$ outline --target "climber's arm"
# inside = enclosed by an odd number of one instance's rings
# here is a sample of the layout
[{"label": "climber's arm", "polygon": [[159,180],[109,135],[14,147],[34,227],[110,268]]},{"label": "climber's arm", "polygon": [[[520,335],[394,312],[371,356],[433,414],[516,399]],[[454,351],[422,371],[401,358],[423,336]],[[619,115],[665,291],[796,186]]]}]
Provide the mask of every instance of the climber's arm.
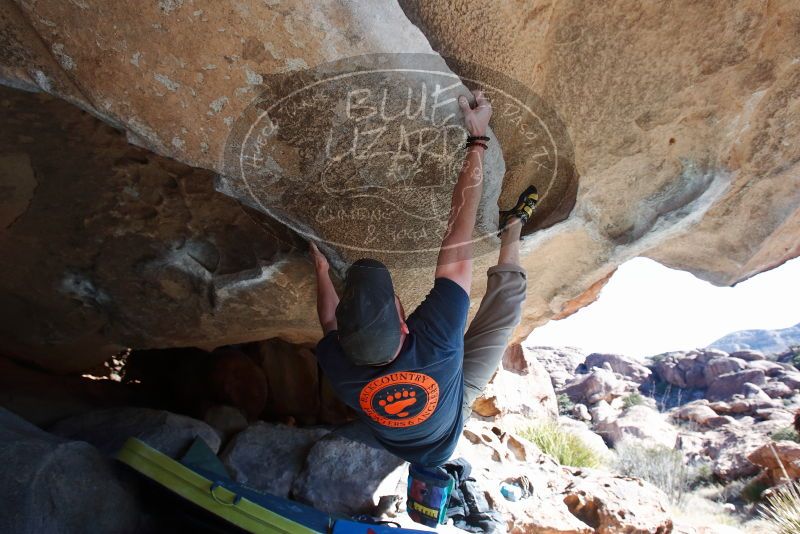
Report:
[{"label": "climber's arm", "polygon": [[335,312],[339,302],[339,298],[333,285],[329,275],[329,265],[327,260],[324,255],[320,252],[314,243],[310,243],[310,252],[315,266],[317,289],[317,307],[318,317],[322,328],[325,335],[338,328]]},{"label": "climber's arm", "polygon": [[[476,219],[478,205],[482,194],[483,184],[483,147],[473,146],[467,149],[466,157],[453,192],[447,230],[439,254],[435,276],[448,278],[460,285],[466,292],[470,292],[472,273],[472,235]],[[465,126],[471,136],[485,136],[492,110],[482,91],[473,91],[475,98],[475,106],[471,107],[466,97],[459,97],[459,104],[465,117]]]}]

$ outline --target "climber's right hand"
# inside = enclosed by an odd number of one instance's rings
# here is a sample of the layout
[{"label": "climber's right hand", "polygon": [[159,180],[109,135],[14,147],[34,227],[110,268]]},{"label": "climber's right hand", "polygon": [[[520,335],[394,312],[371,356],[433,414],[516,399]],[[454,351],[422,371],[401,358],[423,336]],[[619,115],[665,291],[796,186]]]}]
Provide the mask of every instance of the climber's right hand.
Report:
[{"label": "climber's right hand", "polygon": [[488,124],[492,113],[492,107],[482,90],[473,90],[472,94],[474,101],[463,95],[458,97],[458,102],[464,116],[465,126],[471,136],[484,136],[488,128]]}]

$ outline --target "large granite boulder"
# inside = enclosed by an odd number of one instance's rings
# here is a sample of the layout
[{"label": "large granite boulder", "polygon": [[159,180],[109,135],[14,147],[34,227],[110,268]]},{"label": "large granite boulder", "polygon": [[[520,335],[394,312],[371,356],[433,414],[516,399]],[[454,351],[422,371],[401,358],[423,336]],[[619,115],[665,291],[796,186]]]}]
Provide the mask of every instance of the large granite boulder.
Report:
[{"label": "large granite boulder", "polygon": [[3,408],[0,408],[0,458],[3,468],[0,478],[0,531],[9,533],[30,534],[42,533],[75,534],[91,531],[100,534],[143,532],[143,515],[136,497],[129,487],[121,483],[112,462],[91,445],[82,441],[72,441],[45,432]]},{"label": "large granite boulder", "polygon": [[313,445],[330,431],[322,429],[298,428],[259,422],[238,433],[222,452],[220,457],[236,481],[258,490],[285,498],[290,496],[293,482],[302,470],[307,456]]},{"label": "large granite boulder", "polygon": [[731,357],[721,357],[711,359],[705,364],[704,373],[705,383],[709,385],[713,383],[719,376],[729,373],[737,372],[743,370],[747,367],[747,363],[743,360]]},{"label": "large granite boulder", "polygon": [[165,411],[142,408],[113,408],[88,412],[59,421],[49,429],[52,433],[69,439],[87,441],[103,453],[110,456],[116,455],[127,439],[133,437],[137,438],[170,457],[176,458],[185,452],[196,438],[202,438],[215,453],[219,450],[221,439],[217,432],[203,421]]},{"label": "large granite boulder", "polygon": [[584,403],[588,405],[596,404],[602,400],[609,402],[624,395],[627,390],[627,384],[612,371],[603,367],[591,369],[586,375],[579,375],[571,381],[566,384],[559,392],[567,395],[574,403]]},{"label": "large granite boulder", "polygon": [[672,417],[679,420],[694,422],[699,425],[703,425],[719,416],[712,408],[708,406],[707,402],[694,402],[681,407],[672,413]]},{"label": "large granite boulder", "polygon": [[766,437],[760,432],[755,432],[753,428],[735,422],[725,427],[725,432],[720,434],[718,439],[711,440],[706,447],[706,453],[712,461],[712,472],[723,481],[730,481],[754,475],[759,472],[759,468],[748,459],[749,454],[763,445]]},{"label": "large granite boulder", "polygon": [[[407,463],[382,449],[378,449],[340,436],[330,435],[315,442],[306,458],[304,468],[295,479],[292,486],[292,492],[295,498],[330,513],[343,513],[348,515],[365,514],[374,514],[380,505],[385,505],[386,500],[394,501],[399,492],[398,485],[404,482],[407,475]],[[387,498],[381,503],[383,497]]]},{"label": "large granite boulder", "polygon": [[789,441],[769,442],[746,456],[750,462],[764,469],[764,476],[769,485],[775,485],[800,478],[800,443]]},{"label": "large granite boulder", "polygon": [[775,362],[767,360],[756,360],[747,363],[747,367],[753,369],[759,369],[763,371],[767,377],[774,377],[782,375],[786,370],[784,366]]},{"label": "large granite boulder", "polygon": [[730,357],[738,358],[750,362],[761,361],[765,360],[765,356],[763,352],[756,350],[751,350],[738,350],[730,353]]},{"label": "large granite boulder", "polygon": [[782,383],[796,392],[800,390],[800,372],[785,371],[775,377],[775,380]]},{"label": "large granite boulder", "polygon": [[652,444],[656,444],[671,448],[675,446],[678,433],[676,428],[667,422],[662,414],[644,405],[637,405],[629,408],[616,418],[599,421],[595,425],[595,431],[605,438],[608,443],[613,446],[628,440],[637,440]]},{"label": "large granite boulder", "polygon": [[766,384],[766,380],[764,371],[757,369],[749,369],[735,372],[731,372],[718,376],[710,385],[706,393],[707,397],[711,400],[717,400],[728,399],[738,394],[745,395],[748,390],[745,386],[747,383],[758,386],[762,386]]},{"label": "large granite boulder", "polygon": [[762,389],[767,395],[774,399],[779,398],[786,398],[795,395],[798,390],[790,387],[782,382],[775,380],[768,382]]},{"label": "large granite boulder", "polygon": [[613,371],[622,375],[626,378],[641,384],[650,378],[652,371],[641,363],[622,355],[593,353],[588,356],[584,363],[587,369],[591,369],[597,367],[602,367],[607,363]]},{"label": "large granite boulder", "polygon": [[602,475],[594,473],[581,473],[568,488],[563,499],[571,513],[593,528],[597,534],[614,534],[622,532],[650,532],[667,534],[672,531],[673,525],[670,512],[667,508],[667,496],[655,486],[640,480],[626,477]]},{"label": "large granite boulder", "polygon": [[567,347],[547,347],[535,346],[533,347],[526,347],[532,354],[544,367],[550,377],[553,387],[557,390],[561,389],[566,383],[574,378],[578,374],[585,373],[585,367],[583,366],[586,356],[585,352],[575,348]]},{"label": "large granite boulder", "polygon": [[673,352],[657,356],[654,370],[659,379],[667,383],[680,388],[686,388],[701,389],[707,387],[706,372],[706,365],[714,357],[695,350],[688,352]]},{"label": "large granite boulder", "polygon": [[552,419],[558,414],[556,395],[547,372],[535,355],[520,344],[513,344],[506,349],[501,365],[482,394],[473,404],[473,412],[484,417],[502,417],[510,415],[518,416],[529,421],[540,421]]}]

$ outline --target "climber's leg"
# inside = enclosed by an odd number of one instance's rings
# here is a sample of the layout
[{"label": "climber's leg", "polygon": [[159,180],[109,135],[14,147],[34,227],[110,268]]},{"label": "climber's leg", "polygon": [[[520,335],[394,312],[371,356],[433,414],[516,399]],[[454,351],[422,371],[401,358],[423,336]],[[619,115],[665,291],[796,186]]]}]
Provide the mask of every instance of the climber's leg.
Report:
[{"label": "climber's leg", "polygon": [[517,217],[507,222],[501,234],[501,246],[498,264],[488,270],[486,292],[464,338],[464,382],[463,415],[465,420],[471,413],[472,404],[489,382],[500,363],[513,330],[520,323],[522,307],[526,293],[526,273],[519,263],[520,234],[522,223]]}]

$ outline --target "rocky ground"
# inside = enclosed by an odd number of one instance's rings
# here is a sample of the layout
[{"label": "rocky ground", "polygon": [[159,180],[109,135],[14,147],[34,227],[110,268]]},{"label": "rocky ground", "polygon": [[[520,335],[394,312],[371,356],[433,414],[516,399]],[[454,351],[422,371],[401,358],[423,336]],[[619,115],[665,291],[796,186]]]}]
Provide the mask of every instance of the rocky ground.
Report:
[{"label": "rocky ground", "polygon": [[[661,354],[641,361],[617,355],[593,354],[584,356],[574,349],[530,348],[550,375],[558,398],[562,424],[569,429],[578,428],[582,436],[588,431],[598,434],[618,456],[617,464],[637,449],[651,451],[638,459],[652,467],[671,450],[677,455],[674,467],[682,468],[678,479],[661,480],[673,503],[673,519],[680,530],[701,532],[712,525],[697,525],[697,510],[704,509],[713,521],[726,523],[728,530],[742,529],[755,532],[763,528],[754,518],[762,492],[789,479],[797,479],[799,444],[791,429],[794,417],[800,407],[800,374],[795,366],[796,349],[774,356],[750,350],[728,353],[715,349],[702,349]],[[639,466],[631,470],[658,482],[660,474]]]},{"label": "rocky ground", "polygon": [[[510,347],[487,393],[475,403],[475,415],[467,424],[455,455],[468,459],[489,507],[501,513],[509,533],[666,533],[757,532],[762,527],[753,516],[759,493],[789,477],[800,476],[800,443],[770,439],[791,425],[793,411],[800,407],[800,373],[790,364],[753,351],[730,354],[708,349],[662,355],[645,362],[614,355],[583,354],[572,349]],[[86,516],[114,509],[97,527],[97,532],[160,531],[168,520],[136,480],[109,459],[128,437],[135,436],[174,456],[199,435],[219,454],[233,477],[248,486],[346,515],[370,514],[410,524],[404,511],[406,464],[388,454],[331,434],[332,427],[352,416],[333,401],[311,362],[311,348],[274,341],[208,353],[133,354],[121,368],[117,360],[105,374],[117,380],[64,380],[3,361],[4,410],[0,414],[0,454],[5,464],[17,466],[4,477],[3,498],[13,512],[2,516],[3,532],[48,531],[73,532]],[[551,445],[536,446],[532,431],[545,427],[574,436],[591,451],[592,462],[570,466]],[[165,370],[165,361],[184,371],[183,390],[178,392]],[[63,500],[69,503],[45,517],[29,511]],[[500,490],[503,485],[516,487],[521,498],[509,501]],[[193,373],[182,367],[182,359],[194,362]],[[139,362],[159,361],[156,372]],[[64,485],[79,478],[77,488]],[[152,408],[158,403],[174,411]],[[297,391],[296,403],[286,401]]]}]

